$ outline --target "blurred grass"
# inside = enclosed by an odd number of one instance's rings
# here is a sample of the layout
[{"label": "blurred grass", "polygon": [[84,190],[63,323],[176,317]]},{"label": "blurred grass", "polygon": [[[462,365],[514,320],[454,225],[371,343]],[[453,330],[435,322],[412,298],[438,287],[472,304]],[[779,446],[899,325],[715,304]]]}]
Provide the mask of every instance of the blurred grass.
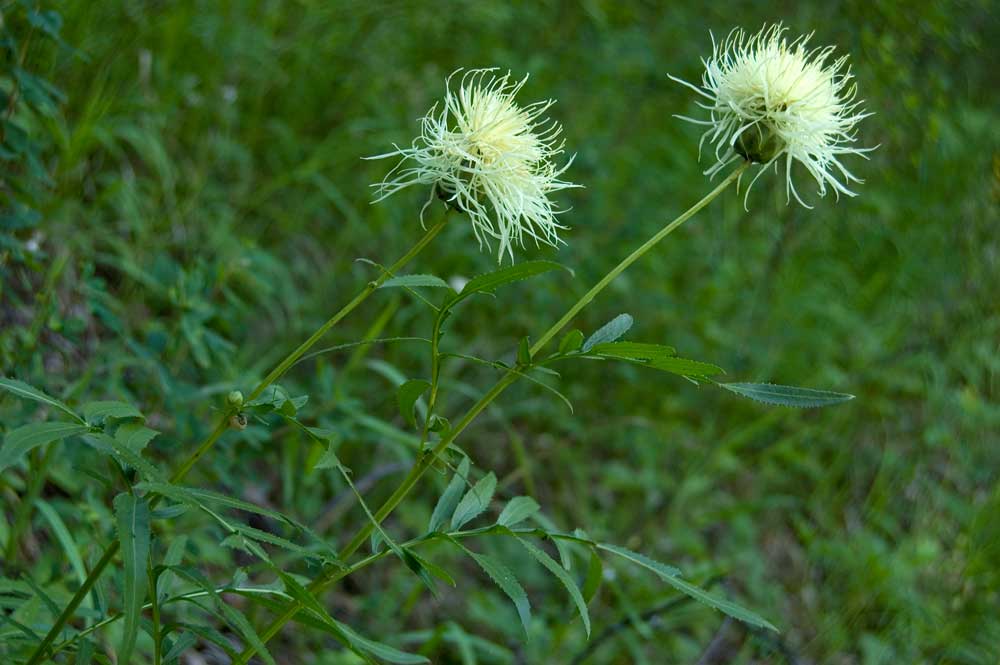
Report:
[{"label": "blurred grass", "polygon": [[[52,138],[37,257],[2,269],[0,353],[4,368],[67,398],[128,396],[166,433],[153,447],[168,460],[190,449],[226,390],[248,385],[370,277],[356,256],[388,261],[415,241],[424,193],[413,191],[371,207],[368,188],[389,166],[358,159],[412,139],[418,118],[441,93],[445,76],[458,67],[497,66],[531,74],[522,99],[552,98],[575,162],[568,176],[587,187],[564,196],[572,231],[556,257],[578,275],[537,280],[470,308],[451,325],[448,345],[489,358],[511,354],[520,336],[539,333],[559,311],[629,249],[708,190],[697,157],[697,130],[670,116],[694,112],[692,94],[665,78],[668,72],[693,81],[714,34],[776,20],[850,54],[861,95],[876,115],[862,124],[862,141],[881,148],[851,169],[868,180],[857,199],[817,201],[813,212],[786,205],[776,178],[761,178],[744,213],[742,195],[729,194],[617,282],[575,325],[590,331],[624,309],[637,318],[633,335],[724,366],[734,380],[771,380],[856,393],[848,405],[815,412],[771,410],[633,368],[588,365],[567,368],[563,381],[577,414],[530,386],[513,389],[462,441],[481,467],[495,469],[509,494],[531,489],[555,521],[678,564],[696,581],[724,575],[723,587],[783,628],[780,640],[747,634],[708,611],[686,606],[599,642],[587,663],[697,662],[990,663],[1000,658],[997,609],[1000,562],[1000,470],[998,173],[997,12],[988,2],[908,3],[869,1],[714,5],[638,3],[185,2],[124,4],[61,2],[64,40],[79,51],[32,52],[33,63],[68,96],[61,117],[37,128]],[[541,622],[530,643],[520,645],[512,610],[472,569],[442,600],[417,599],[413,579],[389,566],[349,582],[335,603],[373,635],[423,630],[452,618],[527,662],[569,662],[587,646],[566,602],[542,575],[522,572]],[[330,355],[300,366],[290,381],[312,396],[311,413],[348,431],[339,455],[361,477],[407,457],[357,415],[358,409],[399,425],[389,381],[365,361],[376,358],[412,378],[428,371],[420,346],[395,345],[356,358]],[[253,429],[219,449],[200,477],[315,522],[344,487],[307,467],[308,445]],[[108,496],[71,466],[69,455],[46,490],[81,543],[97,542]],[[623,569],[606,582],[593,608],[596,631],[669,599],[667,591]],[[470,228],[455,223],[413,270],[451,277],[489,270],[494,258],[475,252]],[[380,310],[392,315],[390,334],[425,334],[430,320],[416,303],[385,298],[330,337],[331,344],[360,338]],[[455,365],[445,413],[455,413],[492,379],[485,370]],[[390,522],[395,529],[422,526],[434,501],[429,483],[420,499]],[[199,555],[224,578],[234,555],[200,532]],[[274,653],[320,653],[317,638],[295,630]],[[361,516],[345,509],[328,534],[347,538]],[[392,469],[370,490],[373,503],[393,486]],[[461,662],[457,647],[445,645],[434,662]]]}]

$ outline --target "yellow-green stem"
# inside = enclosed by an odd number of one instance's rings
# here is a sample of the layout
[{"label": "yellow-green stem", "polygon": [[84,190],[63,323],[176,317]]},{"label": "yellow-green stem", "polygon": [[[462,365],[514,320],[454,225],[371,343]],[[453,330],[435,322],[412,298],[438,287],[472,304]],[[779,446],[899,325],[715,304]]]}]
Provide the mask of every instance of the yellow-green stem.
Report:
[{"label": "yellow-green stem", "polygon": [[[337,312],[306,340],[280,362],[250,393],[248,400],[256,398],[268,387],[274,383],[332,328],[363,302],[388,279],[393,276],[426,247],[443,229],[447,222],[447,211],[444,217],[425,232],[424,236],[405,254],[373,281],[368,283],[354,298]],[[119,541],[113,541],[107,548],[86,579],[57,618],[52,627],[35,650],[27,665],[37,665],[43,661],[50,646],[84,599],[119,549]],[[170,483],[180,482],[200,459],[209,451],[228,428],[232,411],[227,411],[210,434],[170,477]],[[150,507],[154,507],[162,497],[158,495],[149,495]]]},{"label": "yellow-green stem", "polygon": [[[722,182],[695,204],[660,230],[618,264],[567,310],[565,314],[543,334],[531,348],[531,356],[535,356],[556,335],[587,305],[620,274],[719,195],[724,190],[737,180],[750,163],[744,162],[726,177]],[[430,452],[423,452],[406,477],[375,514],[375,522],[380,523],[396,508],[436,459],[492,401],[517,379],[523,368],[516,366],[505,374],[485,395],[477,401],[454,427],[446,433]],[[294,600],[288,608],[271,623],[261,634],[261,639],[265,643],[302,609],[302,605]],[[374,528],[373,522],[367,522],[339,553],[340,560],[345,560],[366,542]],[[346,575],[340,569],[321,574],[307,587],[311,593],[320,592]],[[245,665],[257,650],[248,645],[236,662]]]}]

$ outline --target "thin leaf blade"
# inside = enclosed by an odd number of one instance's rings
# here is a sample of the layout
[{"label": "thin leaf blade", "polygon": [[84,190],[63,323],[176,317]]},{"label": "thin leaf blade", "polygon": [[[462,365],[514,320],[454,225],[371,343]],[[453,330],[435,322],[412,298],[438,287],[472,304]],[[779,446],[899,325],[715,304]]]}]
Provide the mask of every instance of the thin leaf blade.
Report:
[{"label": "thin leaf blade", "polygon": [[697,586],[682,579],[679,570],[675,568],[649,558],[643,555],[621,547],[604,543],[599,543],[596,548],[615,554],[652,571],[671,586],[682,593],[737,620],[749,625],[778,632],[775,626],[757,614],[733,602],[714,595]]},{"label": "thin leaf blade", "polygon": [[552,261],[540,260],[534,260],[508,266],[486,274],[477,276],[469,281],[462,290],[456,299],[463,299],[475,293],[495,291],[498,287],[558,269],[567,269],[560,264]]},{"label": "thin leaf blade", "polygon": [[615,341],[625,334],[632,326],[634,321],[633,317],[626,312],[617,316],[593,333],[584,343],[581,349],[584,353],[588,352],[596,345]]},{"label": "thin leaf blade", "polygon": [[527,519],[539,511],[540,507],[536,500],[527,496],[518,496],[510,500],[503,509],[497,521],[498,524],[508,527],[513,526]]},{"label": "thin leaf blade", "polygon": [[4,390],[24,399],[32,400],[55,408],[65,413],[81,424],[85,424],[85,420],[66,404],[59,400],[50,396],[38,389],[24,382],[14,379],[4,377],[0,377],[0,389]]},{"label": "thin leaf blade", "polygon": [[410,288],[419,287],[442,288],[451,290],[451,286],[444,280],[434,275],[426,274],[411,274],[392,277],[384,282],[379,288]]},{"label": "thin leaf blade", "polygon": [[462,498],[455,510],[451,520],[451,529],[456,531],[470,521],[482,514],[488,507],[496,487],[497,481],[495,474],[491,472],[486,476],[479,480]]},{"label": "thin leaf blade", "polygon": [[128,493],[118,494],[114,501],[114,507],[124,571],[123,582],[123,606],[124,624],[122,642],[118,652],[119,662],[129,663],[138,633],[147,587],[147,567],[150,545],[150,517],[149,508],[145,500]]},{"label": "thin leaf blade", "polygon": [[766,383],[717,383],[718,386],[740,396],[759,402],[771,405],[799,408],[819,408],[849,401],[854,399],[854,395],[829,391]]},{"label": "thin leaf blade", "polygon": [[530,623],[530,603],[526,593],[512,572],[501,562],[489,556],[474,552],[460,544],[457,540],[453,540],[465,553],[469,555],[511,600],[514,604],[523,628],[527,636]]},{"label": "thin leaf blade", "polygon": [[3,446],[0,450],[0,472],[14,464],[26,454],[37,447],[72,436],[87,433],[89,428],[81,424],[61,422],[40,422],[26,425],[9,432],[4,439]]},{"label": "thin leaf blade", "polygon": [[444,492],[435,506],[428,527],[428,532],[433,533],[439,531],[455,512],[466,484],[470,466],[470,459],[466,456],[460,463],[455,473]]},{"label": "thin leaf blade", "polygon": [[591,632],[591,626],[587,604],[578,586],[565,569],[543,550],[525,538],[519,537],[517,539],[525,549],[563,584],[577,608],[583,622],[588,638]]},{"label": "thin leaf blade", "polygon": [[96,401],[85,404],[82,408],[85,419],[89,422],[93,422],[97,419],[109,418],[144,418],[143,414],[135,407],[129,403],[118,401]]}]

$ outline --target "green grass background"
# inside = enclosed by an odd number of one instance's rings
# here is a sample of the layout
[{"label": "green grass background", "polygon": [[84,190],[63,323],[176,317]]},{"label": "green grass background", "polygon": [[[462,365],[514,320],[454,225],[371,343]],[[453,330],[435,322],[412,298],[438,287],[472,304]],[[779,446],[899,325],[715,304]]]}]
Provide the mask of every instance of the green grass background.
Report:
[{"label": "green grass background", "polygon": [[[686,604],[643,621],[636,617],[672,598],[670,590],[629,568],[612,568],[591,607],[596,632],[618,625],[582,662],[595,663],[995,663],[1000,657],[1000,316],[998,16],[990,2],[694,3],[620,2],[66,2],[56,3],[68,48],[30,50],[28,62],[66,95],[57,116],[33,123],[52,182],[30,194],[43,217],[34,229],[9,231],[38,251],[0,254],[0,362],[6,371],[70,401],[120,397],[137,403],[163,433],[149,454],[169,465],[194,448],[230,388],[245,389],[374,275],[358,256],[389,263],[419,237],[418,211],[427,193],[413,189],[373,207],[370,188],[391,164],[359,159],[411,141],[420,115],[442,94],[444,77],[457,68],[494,66],[531,75],[520,100],[551,98],[575,162],[566,177],[586,186],[564,194],[567,245],[557,252],[528,248],[518,258],[555,258],[577,272],[534,279],[464,308],[446,337],[451,350],[508,360],[523,335],[538,335],[618,259],[710,188],[697,159],[698,129],[671,116],[696,113],[693,95],[666,74],[697,80],[713,34],[778,20],[848,54],[871,117],[861,125],[861,140],[880,149],[848,166],[866,180],[857,199],[814,199],[815,211],[786,205],[781,177],[763,177],[748,198],[730,191],[612,285],[574,324],[588,332],[623,311],[637,320],[629,338],[674,345],[682,355],[723,365],[730,380],[771,381],[855,393],[856,401],[816,412],[768,408],[664,375],[604,363],[566,366],[561,383],[576,412],[531,385],[513,388],[459,440],[481,469],[496,469],[505,495],[532,493],[557,524],[655,556],[763,614],[783,630],[778,638],[751,633],[707,609]],[[522,641],[513,608],[474,567],[440,553],[460,585],[436,600],[423,592],[415,577],[388,561],[352,579],[329,598],[332,609],[364,633],[426,652],[435,663],[571,663],[588,645],[560,586],[521,556],[517,570],[536,608],[531,640]],[[392,384],[429,373],[423,346],[400,344],[326,356],[300,365],[283,383],[311,396],[307,418],[345,433],[338,453],[377,504],[393,487],[408,459]],[[287,432],[256,427],[228,435],[191,480],[282,509],[343,543],[364,520],[336,477],[310,468],[320,451]],[[88,561],[108,539],[110,494],[79,468],[81,454],[68,450],[55,464],[42,494],[58,509]],[[428,311],[408,296],[379,295],[327,338],[330,345],[360,339],[378,318],[386,335],[429,335]],[[489,271],[496,258],[478,251],[469,226],[460,217],[411,268],[449,278]],[[225,582],[242,562],[212,527],[192,516],[186,524],[190,555],[213,579]],[[278,637],[273,654],[283,663],[353,663],[335,644],[304,628]],[[38,516],[21,556],[35,579],[58,587],[68,572],[58,545]],[[497,377],[484,368],[453,363],[446,375],[445,415],[456,416]],[[434,477],[387,524],[397,535],[420,531],[445,480]],[[7,519],[26,478],[8,470],[1,481]],[[22,406],[6,398],[0,404],[4,429],[26,421]],[[426,643],[436,626],[446,638]]]}]

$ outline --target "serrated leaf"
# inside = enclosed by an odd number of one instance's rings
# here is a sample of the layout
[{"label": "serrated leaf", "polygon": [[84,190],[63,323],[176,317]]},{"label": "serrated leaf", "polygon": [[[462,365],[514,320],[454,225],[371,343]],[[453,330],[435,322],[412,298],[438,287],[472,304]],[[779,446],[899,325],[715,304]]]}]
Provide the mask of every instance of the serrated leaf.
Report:
[{"label": "serrated leaf", "polygon": [[402,384],[397,390],[397,402],[401,413],[411,427],[416,427],[415,408],[416,402],[423,393],[432,386],[428,381],[420,379],[412,379]]},{"label": "serrated leaf", "polygon": [[393,547],[394,553],[399,556],[410,571],[417,575],[436,598],[439,594],[436,585],[428,570],[423,564],[423,560],[415,556],[410,549],[390,543]]},{"label": "serrated leaf", "polygon": [[585,353],[590,351],[594,346],[604,343],[613,342],[626,333],[633,326],[633,316],[624,313],[617,316],[599,329],[590,336],[583,345],[581,350]]},{"label": "serrated leaf", "polygon": [[763,628],[778,632],[776,627],[755,613],[732,602],[714,595],[680,578],[680,571],[675,568],[649,558],[641,554],[613,545],[601,543],[596,546],[602,550],[613,553],[652,571],[671,586],[684,594],[737,620],[756,627]]},{"label": "serrated leaf", "polygon": [[543,550],[525,538],[519,537],[517,539],[527,551],[559,580],[566,589],[577,608],[583,622],[588,638],[591,632],[591,625],[586,602],[575,582],[561,565],[554,560]]},{"label": "serrated leaf", "polygon": [[282,386],[274,384],[258,397],[245,403],[244,407],[260,413],[266,413],[274,411],[286,416],[295,416],[298,410],[308,402],[308,394],[293,398]]},{"label": "serrated leaf", "polygon": [[456,299],[463,299],[475,293],[486,292],[491,292],[500,286],[525,279],[557,269],[567,269],[560,264],[555,262],[542,260],[534,260],[506,267],[474,278],[469,281]]},{"label": "serrated leaf", "polygon": [[681,358],[665,358],[642,363],[643,366],[659,370],[686,377],[704,377],[726,373],[723,369],[713,364],[709,363]]},{"label": "serrated leaf", "polygon": [[120,425],[115,432],[114,438],[133,451],[139,454],[147,446],[149,442],[159,434],[158,431],[148,428],[138,423],[131,422]]},{"label": "serrated leaf", "polygon": [[486,476],[479,480],[465,495],[461,500],[455,510],[451,520],[451,527],[453,531],[458,530],[464,525],[481,514],[489,507],[497,482],[495,474],[491,472]]},{"label": "serrated leaf", "polygon": [[526,636],[530,622],[530,605],[527,595],[515,576],[506,566],[499,561],[489,556],[476,553],[464,547],[456,540],[452,540],[457,545],[475,561],[513,602]]},{"label": "serrated leaf", "polygon": [[6,434],[0,452],[0,472],[16,462],[27,453],[37,447],[71,436],[83,434],[90,430],[87,426],[73,423],[57,422],[42,422],[25,425]]},{"label": "serrated leaf", "polygon": [[678,568],[657,561],[649,558],[644,555],[613,544],[600,543],[596,546],[602,550],[610,552],[629,560],[653,571],[662,576],[668,576],[675,577],[680,576],[681,572]]},{"label": "serrated leaf", "polygon": [[144,481],[135,485],[136,489],[158,494],[175,501],[186,503],[200,509],[207,509],[206,502],[215,502],[227,507],[271,518],[277,521],[295,526],[294,520],[275,510],[239,499],[231,495],[204,489],[162,482]]},{"label": "serrated leaf", "polygon": [[562,354],[573,352],[578,350],[582,347],[584,340],[584,336],[581,330],[575,329],[565,335],[560,342],[558,352]]},{"label": "serrated leaf", "polygon": [[654,360],[671,359],[676,356],[676,350],[672,347],[664,345],[636,342],[619,341],[600,343],[592,346],[589,350],[591,354],[625,359],[642,360],[650,361]]},{"label": "serrated leaf", "polygon": [[275,568],[283,583],[288,594],[319,619],[349,648],[363,657],[368,654],[385,661],[400,665],[416,665],[430,662],[426,657],[407,653],[360,635],[347,625],[334,619],[312,593],[291,576],[279,569]]},{"label": "serrated leaf", "polygon": [[404,548],[409,555],[411,556],[433,576],[455,588],[456,584],[454,579],[447,571],[426,559],[418,555],[409,548]]},{"label": "serrated leaf", "polygon": [[436,276],[427,274],[412,274],[393,277],[385,281],[379,288],[405,287],[410,288],[419,287],[442,288],[452,290],[450,286],[447,282]]},{"label": "serrated leaf", "polygon": [[42,403],[57,409],[67,414],[81,424],[86,424],[85,420],[66,404],[21,381],[4,377],[0,377],[0,389],[5,390],[19,397]]},{"label": "serrated leaf", "polygon": [[408,653],[385,644],[363,636],[355,631],[348,625],[340,622],[336,622],[341,630],[347,637],[354,648],[367,653],[381,660],[398,665],[417,665],[431,662],[425,657],[417,654]]},{"label": "serrated leaf", "polygon": [[82,408],[85,419],[89,422],[93,422],[98,419],[109,418],[144,418],[143,414],[133,405],[119,401],[97,401],[85,404]]},{"label": "serrated leaf", "polygon": [[470,466],[469,458],[465,456],[460,463],[455,474],[435,506],[428,527],[428,532],[432,533],[438,531],[453,515],[466,485]]},{"label": "serrated leaf", "polygon": [[150,543],[150,518],[148,506],[144,500],[128,493],[121,493],[114,499],[114,504],[123,568],[123,608],[124,622],[122,642],[117,654],[119,662],[130,663],[141,620],[142,608],[147,589],[147,567]]},{"label": "serrated leaf", "polygon": [[736,394],[759,402],[772,405],[802,408],[818,408],[853,400],[855,395],[805,388],[765,383],[717,383],[718,386]]},{"label": "serrated leaf", "polygon": [[508,527],[513,526],[532,516],[540,510],[540,506],[533,498],[526,496],[519,496],[510,500],[503,509],[496,523]]},{"label": "serrated leaf", "polygon": [[[572,557],[565,541],[559,538],[553,538],[552,541],[558,551],[561,563],[564,569],[568,571],[572,571]],[[544,531],[549,534],[559,533],[559,530],[554,522],[542,512],[536,512],[531,519],[541,525]]]},{"label": "serrated leaf", "polygon": [[127,446],[121,441],[99,432],[88,432],[85,436],[85,440],[100,451],[113,457],[138,471],[141,476],[150,481],[161,481],[165,480],[165,474],[138,453]]},{"label": "serrated leaf", "polygon": [[[162,560],[164,568],[158,568],[157,581],[157,592],[161,603],[165,599],[170,595],[172,584],[172,575],[168,568],[182,564],[189,538],[186,534],[179,534],[172,538],[166,552]],[[155,520],[156,511],[153,511],[152,515]]]},{"label": "serrated leaf", "polygon": [[601,558],[595,550],[591,549],[590,552],[587,571],[584,583],[583,594],[585,601],[588,603],[593,599],[600,587],[603,580],[603,562]]},{"label": "serrated leaf", "polygon": [[336,442],[330,441],[328,446],[314,466],[314,469],[341,468],[342,464],[335,452]]},{"label": "serrated leaf", "polygon": [[[208,579],[203,576],[198,570],[184,566],[170,566],[169,570],[182,577],[192,582],[205,592],[219,611],[220,617],[227,623],[251,645],[267,665],[276,665],[275,660],[268,650],[248,619],[240,612],[225,602]],[[216,643],[226,649],[226,640],[217,643],[213,638],[218,632],[209,627],[202,627],[196,624],[179,624]]]}]

